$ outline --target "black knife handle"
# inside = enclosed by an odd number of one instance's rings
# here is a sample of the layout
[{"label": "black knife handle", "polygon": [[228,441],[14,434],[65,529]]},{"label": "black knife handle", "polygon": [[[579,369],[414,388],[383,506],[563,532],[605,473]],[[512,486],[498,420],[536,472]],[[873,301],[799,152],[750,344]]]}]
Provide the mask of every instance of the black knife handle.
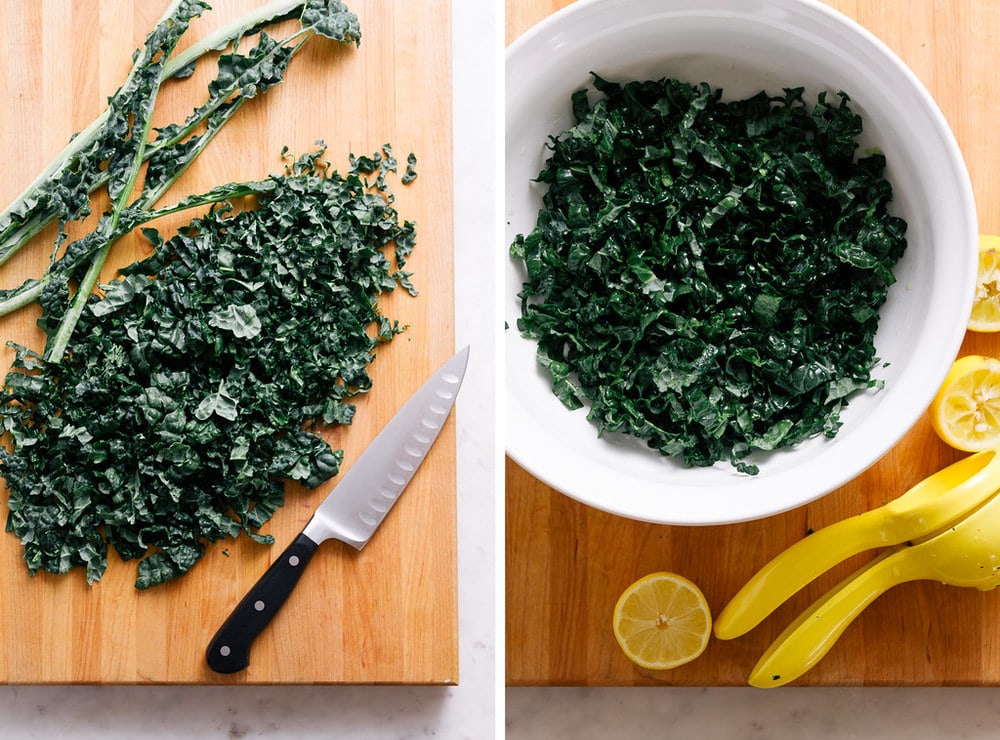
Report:
[{"label": "black knife handle", "polygon": [[206,652],[206,659],[211,669],[219,673],[234,673],[248,667],[250,647],[255,639],[269,623],[289,596],[318,545],[304,534],[300,534],[262,576],[235,608],[213,638]]}]

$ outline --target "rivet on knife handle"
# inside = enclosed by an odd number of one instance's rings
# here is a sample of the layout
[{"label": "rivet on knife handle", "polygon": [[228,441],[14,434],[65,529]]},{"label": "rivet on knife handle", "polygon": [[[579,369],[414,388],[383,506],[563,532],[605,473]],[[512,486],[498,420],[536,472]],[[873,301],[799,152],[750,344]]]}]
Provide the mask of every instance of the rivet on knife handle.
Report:
[{"label": "rivet on knife handle", "polygon": [[262,576],[233,611],[211,641],[206,656],[210,669],[220,673],[234,673],[246,668],[249,663],[249,651],[254,640],[269,623],[289,596],[318,545],[301,533]]}]

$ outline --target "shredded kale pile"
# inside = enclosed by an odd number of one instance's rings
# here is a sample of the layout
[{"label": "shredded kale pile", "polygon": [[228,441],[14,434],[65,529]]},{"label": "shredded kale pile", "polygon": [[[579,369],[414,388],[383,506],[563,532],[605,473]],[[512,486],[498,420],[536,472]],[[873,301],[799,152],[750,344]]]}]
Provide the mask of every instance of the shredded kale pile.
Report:
[{"label": "shredded kale pile", "polygon": [[[292,480],[314,487],[337,473],[343,456],[318,435],[318,426],[350,423],[355,409],[347,400],[370,389],[368,369],[376,346],[404,329],[378,311],[376,297],[400,285],[413,293],[404,265],[414,245],[414,225],[397,217],[384,177],[396,164],[387,146],[384,156],[354,158],[347,176],[328,170],[320,152],[302,157],[284,174],[256,184],[257,206],[241,210],[222,203],[166,240],[151,228],[143,231],[155,249],[151,257],[121,270],[122,276],[90,297],[61,363],[19,346],[0,414],[13,446],[0,453],[3,473],[10,490],[7,529],[20,537],[29,570],[59,572],[84,566],[89,582],[98,580],[106,568],[109,545],[125,560],[139,558],[137,588],[147,588],[186,572],[203,554],[206,542],[245,533],[263,543],[272,539],[257,531],[284,501],[283,481]],[[43,296],[42,328],[59,320],[71,296],[63,289]]]},{"label": "shredded kale pile", "polygon": [[571,97],[576,125],[549,141],[550,155],[537,180],[547,187],[534,231],[516,238],[509,252],[526,267],[518,330],[538,342],[537,360],[551,375],[554,392],[569,409],[589,404],[588,417],[602,433],[624,433],[644,440],[651,448],[697,467],[727,460],[743,473],[759,472],[746,458],[754,451],[793,445],[813,435],[835,436],[841,424],[840,415],[852,392],[882,385],[871,373],[878,364],[873,339],[895,265],[906,249],[905,222],[886,210],[893,195],[881,153],[857,156],[862,123],[843,92],[832,102],[822,92],[810,107],[799,88],[724,103],[721,90],[674,80],[611,82],[594,75],[595,103],[584,89]]}]

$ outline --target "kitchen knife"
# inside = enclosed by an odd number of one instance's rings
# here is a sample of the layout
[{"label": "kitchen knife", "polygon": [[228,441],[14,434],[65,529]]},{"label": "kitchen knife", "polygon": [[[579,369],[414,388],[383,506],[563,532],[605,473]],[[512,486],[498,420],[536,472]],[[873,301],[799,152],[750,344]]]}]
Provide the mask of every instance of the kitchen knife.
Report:
[{"label": "kitchen knife", "polygon": [[234,673],[248,667],[250,646],[285,602],[320,543],[328,539],[337,539],[360,551],[370,539],[410,480],[435,441],[453,406],[467,367],[469,351],[467,346],[445,364],[413,395],[387,424],[320,505],[304,529],[268,569],[237,606],[213,638],[206,652],[206,659],[211,669],[220,673]]}]

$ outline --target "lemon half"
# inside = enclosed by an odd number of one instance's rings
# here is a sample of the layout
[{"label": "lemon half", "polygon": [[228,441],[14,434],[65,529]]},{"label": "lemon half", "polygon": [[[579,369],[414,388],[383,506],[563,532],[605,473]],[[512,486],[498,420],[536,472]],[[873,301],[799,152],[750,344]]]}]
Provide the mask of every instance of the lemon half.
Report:
[{"label": "lemon half", "polygon": [[973,452],[1000,447],[1000,359],[978,355],[969,355],[956,360],[931,404],[930,413],[932,426],[942,440],[956,449]]},{"label": "lemon half", "polygon": [[979,255],[976,292],[968,328],[977,332],[1000,332],[1000,235],[979,235]]},{"label": "lemon half", "polygon": [[639,579],[623,592],[614,609],[613,624],[614,634],[621,648],[631,661],[641,667],[653,670],[671,669],[692,661],[700,655],[708,645],[712,622],[709,607],[700,589],[688,579],[674,573],[656,572]]}]

